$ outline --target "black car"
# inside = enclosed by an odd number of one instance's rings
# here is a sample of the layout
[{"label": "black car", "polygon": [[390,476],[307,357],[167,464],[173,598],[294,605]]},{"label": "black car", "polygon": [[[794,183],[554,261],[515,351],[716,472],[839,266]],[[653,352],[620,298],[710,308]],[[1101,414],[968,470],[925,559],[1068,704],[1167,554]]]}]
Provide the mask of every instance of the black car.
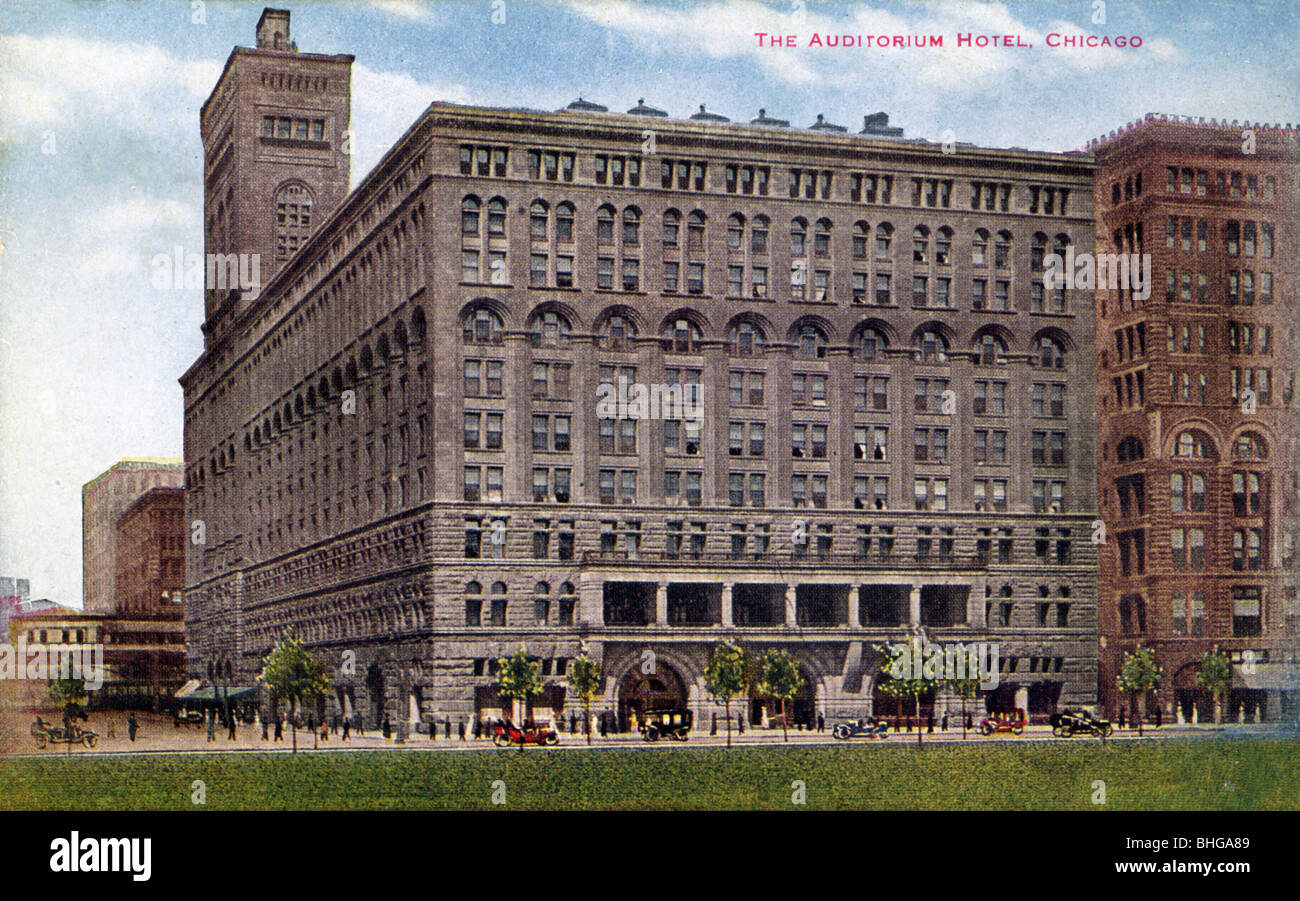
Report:
[{"label": "black car", "polygon": [[1065,710],[1050,717],[1053,735],[1059,738],[1071,737],[1077,734],[1089,734],[1104,738],[1110,737],[1113,731],[1112,727],[1109,721],[1096,718],[1086,711],[1077,711]]},{"label": "black car", "polygon": [[693,713],[687,708],[667,708],[665,709],[653,709],[645,712],[644,718],[637,726],[645,741],[654,742],[664,737],[680,741],[686,741],[693,724]]},{"label": "black car", "polygon": [[178,728],[182,726],[202,726],[205,722],[205,714],[200,710],[193,710],[184,708],[180,708],[174,712],[173,717],[174,727]]}]

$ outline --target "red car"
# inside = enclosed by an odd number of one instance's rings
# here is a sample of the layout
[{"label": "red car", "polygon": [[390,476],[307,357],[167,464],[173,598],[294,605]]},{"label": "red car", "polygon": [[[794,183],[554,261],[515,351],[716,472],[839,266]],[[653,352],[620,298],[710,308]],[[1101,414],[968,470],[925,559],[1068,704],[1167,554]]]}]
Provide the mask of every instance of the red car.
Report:
[{"label": "red car", "polygon": [[505,747],[515,745],[537,744],[543,746],[553,746],[558,744],[558,734],[552,729],[533,727],[527,727],[522,730],[515,726],[510,721],[493,725],[493,741],[499,747]]},{"label": "red car", "polygon": [[1017,736],[1022,734],[1027,723],[1027,717],[1024,710],[1019,708],[1011,711],[995,713],[981,721],[979,728],[981,734],[987,736],[997,733],[1010,733]]}]

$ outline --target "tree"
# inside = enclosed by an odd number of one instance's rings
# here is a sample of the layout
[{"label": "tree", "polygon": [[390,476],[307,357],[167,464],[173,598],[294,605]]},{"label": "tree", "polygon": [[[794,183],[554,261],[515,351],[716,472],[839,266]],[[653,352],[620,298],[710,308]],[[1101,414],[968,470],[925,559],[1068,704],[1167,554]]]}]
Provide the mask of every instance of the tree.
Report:
[{"label": "tree", "polygon": [[[61,711],[64,727],[70,740],[75,717],[83,716],[82,707],[89,701],[85,686],[85,679],[81,677],[63,676],[50,682],[49,691],[50,699]],[[72,741],[67,742],[69,755],[71,753]]]},{"label": "tree", "polygon": [[791,699],[803,689],[805,681],[794,658],[786,650],[776,649],[769,649],[762,658],[760,670],[759,691],[763,694],[780,699],[784,740],[788,743],[788,730],[787,701]]},{"label": "tree", "polygon": [[910,655],[920,655],[922,646],[921,641],[915,641],[909,646],[898,645],[881,647],[880,665],[882,673],[880,688],[886,694],[897,698],[912,697],[917,724],[918,745],[922,743],[922,727],[919,702],[920,697],[934,690],[943,680],[936,675],[925,676],[922,668],[922,678],[905,678],[895,675],[896,669],[902,668],[911,673],[917,672],[912,666],[903,666],[911,661],[905,658],[896,668],[895,662],[910,650]]},{"label": "tree", "polygon": [[1146,694],[1159,685],[1161,674],[1152,651],[1139,645],[1135,650],[1125,655],[1120,674],[1117,678],[1117,685],[1121,690],[1130,692],[1133,697],[1135,716],[1138,723],[1139,735],[1143,735],[1143,721],[1145,717],[1145,708]]},{"label": "tree", "polygon": [[946,680],[947,687],[962,699],[962,716],[963,740],[967,739],[966,719],[967,701],[978,696],[981,684],[978,676],[963,678],[951,678]]},{"label": "tree", "polygon": [[[541,693],[543,686],[540,661],[529,656],[525,647],[521,645],[520,649],[508,658],[502,658],[498,661],[499,667],[497,681],[498,692],[504,697],[520,702],[522,718],[526,718],[528,698]],[[521,736],[520,751],[523,752],[525,743]],[[519,727],[523,728],[524,724],[520,722]]]},{"label": "tree", "polygon": [[732,698],[744,691],[746,684],[746,657],[744,651],[734,643],[724,642],[715,649],[707,665],[705,675],[706,686],[710,694],[724,702],[727,722],[727,746],[731,748],[731,739],[732,725],[730,715],[730,705]]},{"label": "tree", "polygon": [[578,696],[583,710],[587,744],[591,746],[592,740],[591,716],[590,711],[592,701],[602,692],[603,680],[600,664],[589,657],[584,649],[579,657],[570,662],[566,678],[569,685]]},{"label": "tree", "polygon": [[285,630],[272,650],[263,661],[263,668],[258,679],[267,686],[275,699],[283,698],[290,702],[293,751],[296,755],[296,720],[291,714],[295,704],[307,701],[317,701],[325,696],[330,686],[330,677],[324,665],[304,646],[299,637],[293,630]]},{"label": "tree", "polygon": [[1212,650],[1208,650],[1203,654],[1196,679],[1197,686],[1211,694],[1214,701],[1214,720],[1216,725],[1221,724],[1222,704],[1222,696],[1230,684],[1232,672],[1230,658],[1215,645]]}]

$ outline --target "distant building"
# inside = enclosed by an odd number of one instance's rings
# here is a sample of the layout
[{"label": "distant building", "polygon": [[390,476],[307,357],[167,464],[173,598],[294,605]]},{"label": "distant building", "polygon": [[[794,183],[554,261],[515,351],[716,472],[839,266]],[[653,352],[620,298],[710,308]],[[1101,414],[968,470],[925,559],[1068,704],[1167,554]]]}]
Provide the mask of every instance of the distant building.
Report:
[{"label": "distant building", "polygon": [[116,609],[116,528],[119,517],[138,498],[153,487],[179,487],[183,485],[182,461],[168,458],[128,458],[117,462],[102,474],[83,486],[83,566],[84,608],[88,612],[111,613]]},{"label": "distant building", "polygon": [[30,584],[28,579],[9,577],[0,577],[0,635],[8,628],[8,623],[11,617],[21,612],[29,602]]},{"label": "distant building", "polygon": [[1097,284],[1098,498],[1109,534],[1100,554],[1101,697],[1112,714],[1132,700],[1115,685],[1124,657],[1139,645],[1152,649],[1164,675],[1155,699],[1167,715],[1211,717],[1213,702],[1195,683],[1203,653],[1217,646],[1235,663],[1224,717],[1294,718],[1300,711],[1294,668],[1300,613],[1297,543],[1297,443],[1295,385],[1300,246],[1300,130],[1277,126],[1239,124],[1153,115],[1096,143],[1096,252],[1151,256],[1149,297],[1124,286]]},{"label": "distant building", "polygon": [[152,488],[133,503],[118,519],[116,541],[116,612],[122,616],[167,619],[182,619],[185,557],[184,488]]}]

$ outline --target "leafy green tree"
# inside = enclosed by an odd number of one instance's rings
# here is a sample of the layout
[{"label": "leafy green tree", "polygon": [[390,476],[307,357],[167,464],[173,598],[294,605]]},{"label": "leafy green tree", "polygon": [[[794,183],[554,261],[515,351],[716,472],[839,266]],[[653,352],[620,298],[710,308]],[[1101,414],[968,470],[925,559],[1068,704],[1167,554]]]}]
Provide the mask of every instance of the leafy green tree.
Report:
[{"label": "leafy green tree", "polygon": [[761,693],[780,700],[784,740],[788,742],[787,702],[803,689],[805,681],[794,658],[784,649],[769,649],[762,658],[758,688]]},{"label": "leafy green tree", "polygon": [[976,676],[964,678],[951,678],[944,681],[947,687],[961,698],[962,704],[961,710],[963,734],[963,741],[967,738],[966,720],[967,716],[967,701],[976,698],[980,689],[981,683],[979,678]]},{"label": "leafy green tree", "polygon": [[1128,691],[1132,696],[1140,737],[1143,733],[1143,721],[1145,717],[1145,709],[1146,695],[1160,684],[1161,673],[1152,650],[1139,645],[1135,650],[1125,655],[1117,683],[1120,690]]},{"label": "leafy green tree", "polygon": [[933,690],[944,681],[938,677],[930,678],[902,678],[894,674],[895,662],[908,651],[915,656],[921,653],[921,644],[915,641],[909,646],[886,646],[882,648],[880,662],[882,673],[881,689],[887,694],[899,699],[900,705],[903,698],[909,697],[913,698],[917,729],[918,744],[922,743],[923,730],[920,715],[919,698]]},{"label": "leafy green tree", "polygon": [[[519,702],[521,718],[526,718],[528,698],[542,693],[543,685],[540,660],[530,657],[525,647],[521,646],[511,657],[500,659],[497,681],[498,692],[503,696]],[[523,752],[525,743],[521,738],[519,751]],[[522,731],[524,723],[517,724]]]},{"label": "leafy green tree", "polygon": [[1214,702],[1214,720],[1216,725],[1221,724],[1222,706],[1222,698],[1231,681],[1232,670],[1230,658],[1215,645],[1212,650],[1206,651],[1201,658],[1199,670],[1196,679],[1197,686],[1211,694]]},{"label": "leafy green tree", "polygon": [[[82,707],[89,702],[85,686],[85,679],[81,677],[63,676],[50,681],[49,694],[51,701],[60,709],[65,730],[71,735],[75,718],[82,715]],[[73,742],[68,741],[68,752],[70,755]]]},{"label": "leafy green tree", "polygon": [[725,642],[716,647],[707,665],[705,675],[706,686],[711,695],[722,700],[725,706],[727,725],[727,746],[731,748],[731,739],[732,727],[730,715],[730,705],[732,698],[744,691],[746,684],[746,657],[744,651],[734,643]]},{"label": "leafy green tree", "polygon": [[[274,698],[289,700],[292,712],[299,703],[318,702],[329,690],[330,678],[325,666],[304,646],[299,637],[293,630],[285,630],[276,645],[264,660],[259,680],[269,688]],[[297,752],[296,733],[296,720],[291,714],[293,753]]]},{"label": "leafy green tree", "polygon": [[602,693],[603,679],[600,663],[590,658],[584,650],[580,656],[570,662],[566,678],[569,685],[578,696],[584,713],[584,723],[587,745],[592,744],[591,712],[591,705],[594,699]]}]

